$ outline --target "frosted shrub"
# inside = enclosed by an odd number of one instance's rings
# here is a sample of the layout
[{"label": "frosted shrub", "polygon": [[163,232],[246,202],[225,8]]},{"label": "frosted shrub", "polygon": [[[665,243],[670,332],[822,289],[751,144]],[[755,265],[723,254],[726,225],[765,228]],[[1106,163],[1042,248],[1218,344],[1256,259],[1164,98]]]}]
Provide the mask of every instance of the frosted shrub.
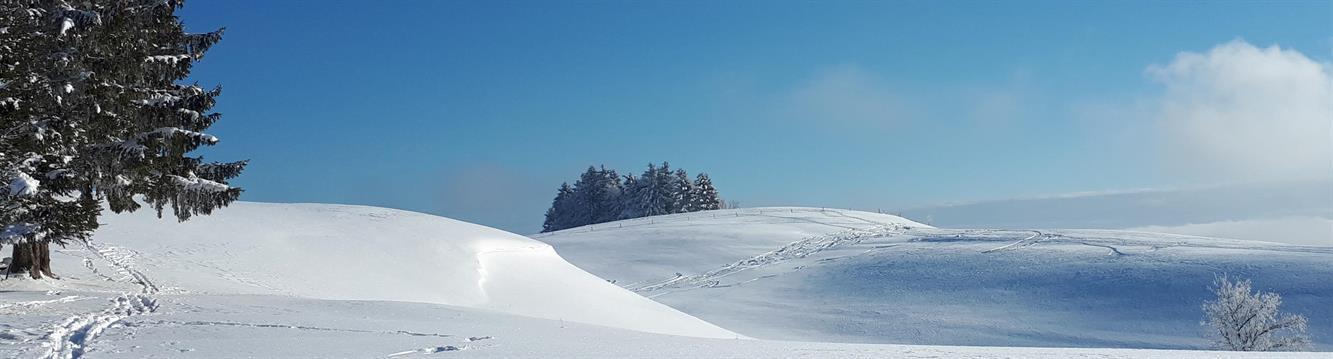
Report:
[{"label": "frosted shrub", "polygon": [[1307,320],[1303,315],[1281,314],[1277,311],[1281,303],[1281,296],[1275,293],[1253,291],[1250,280],[1231,281],[1226,275],[1216,278],[1211,290],[1217,297],[1213,300],[1206,301],[1203,306],[1205,317],[1203,324],[1216,349],[1236,351],[1291,351],[1308,350],[1311,345],[1311,340],[1307,333]]}]

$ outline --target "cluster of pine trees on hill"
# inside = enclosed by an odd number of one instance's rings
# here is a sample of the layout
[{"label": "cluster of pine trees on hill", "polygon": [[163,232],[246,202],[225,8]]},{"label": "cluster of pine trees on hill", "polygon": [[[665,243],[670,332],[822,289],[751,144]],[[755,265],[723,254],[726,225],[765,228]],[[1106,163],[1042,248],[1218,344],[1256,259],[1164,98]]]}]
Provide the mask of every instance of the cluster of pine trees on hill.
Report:
[{"label": "cluster of pine trees on hill", "polygon": [[571,187],[567,182],[561,185],[551,207],[546,213],[543,232],[547,232],[610,221],[666,214],[720,209],[722,201],[707,174],[699,173],[692,182],[684,169],[672,171],[668,163],[663,162],[661,166],[649,163],[647,170],[639,176],[626,175],[622,178],[616,171],[590,166]]}]

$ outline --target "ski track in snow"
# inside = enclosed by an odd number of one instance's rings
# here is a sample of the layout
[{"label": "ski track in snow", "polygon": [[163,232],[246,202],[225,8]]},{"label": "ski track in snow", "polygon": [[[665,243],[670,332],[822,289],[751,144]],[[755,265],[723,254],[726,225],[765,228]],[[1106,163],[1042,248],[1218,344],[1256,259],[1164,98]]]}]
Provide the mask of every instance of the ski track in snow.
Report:
[{"label": "ski track in snow", "polygon": [[681,289],[711,287],[721,284],[717,279],[750,269],[770,265],[792,259],[802,258],[835,247],[858,243],[870,238],[881,237],[900,232],[904,229],[900,225],[881,225],[868,229],[854,229],[823,235],[814,236],[791,243],[776,250],[736,262],[720,268],[698,275],[682,275],[657,283],[629,289],[636,292],[645,293],[668,289]]},{"label": "ski track in snow", "polygon": [[385,331],[321,327],[300,325],[284,324],[275,324],[253,323],[218,321],[178,321],[160,320],[158,321],[139,321],[126,326],[155,325],[203,326],[226,326],[260,328],[287,329],[313,331],[343,332],[371,334],[402,335],[420,337],[433,337],[450,338],[454,335],[434,333],[417,332],[402,330]]},{"label": "ski track in snow", "polygon": [[48,349],[42,358],[61,359],[70,359],[79,358],[83,356],[94,339],[106,329],[128,317],[152,312],[157,309],[157,300],[151,297],[143,294],[123,294],[112,299],[113,306],[99,313],[84,314],[69,317],[62,323],[54,327],[43,345]]},{"label": "ski track in snow", "polygon": [[1042,240],[1045,235],[1041,231],[1032,230],[1033,234],[1030,236],[1013,243],[983,251],[982,253],[990,253],[1012,249],[1020,247],[1025,247],[1033,245]]},{"label": "ski track in snow", "polygon": [[[60,322],[51,326],[41,346],[47,350],[40,358],[47,359],[73,359],[82,357],[100,334],[107,329],[130,317],[154,312],[158,307],[158,301],[154,296],[158,291],[157,286],[143,273],[133,267],[133,252],[115,247],[100,247],[89,242],[83,242],[87,252],[112,266],[123,276],[124,280],[137,284],[140,288],[139,293],[121,293],[110,300],[111,306],[99,312],[72,315]],[[16,307],[31,307],[56,303],[64,303],[91,298],[76,296],[68,296],[53,300],[23,302],[7,304],[0,309]],[[116,280],[98,271],[90,258],[84,257],[84,266],[93,274],[108,280]]]},{"label": "ski track in snow", "polygon": [[132,259],[135,256],[133,251],[111,246],[111,247],[100,248],[91,242],[85,241],[84,244],[89,251],[110,264],[118,270],[121,274],[130,278],[141,287],[141,294],[156,294],[159,290],[157,286],[143,273],[133,267],[134,263]]},{"label": "ski track in snow", "polygon": [[[843,231],[809,237],[786,245],[776,250],[730,264],[721,268],[698,275],[678,275],[673,278],[644,285],[637,283],[627,284],[624,288],[641,293],[652,292],[667,289],[681,289],[715,287],[721,285],[717,279],[749,269],[768,265],[791,259],[802,258],[827,249],[844,245],[859,243],[866,239],[885,236],[911,229],[911,227],[871,220],[862,217],[851,215],[839,210],[809,209],[801,212],[817,212],[826,216],[848,218],[864,222],[874,226],[868,229],[820,221],[815,219],[767,214],[761,210],[756,213],[745,213],[737,212],[737,215],[776,218],[806,222],[846,229]],[[762,276],[731,285],[740,285],[773,276]],[[665,293],[660,293],[647,296],[651,298]],[[797,210],[789,209],[787,213],[793,213]]]}]

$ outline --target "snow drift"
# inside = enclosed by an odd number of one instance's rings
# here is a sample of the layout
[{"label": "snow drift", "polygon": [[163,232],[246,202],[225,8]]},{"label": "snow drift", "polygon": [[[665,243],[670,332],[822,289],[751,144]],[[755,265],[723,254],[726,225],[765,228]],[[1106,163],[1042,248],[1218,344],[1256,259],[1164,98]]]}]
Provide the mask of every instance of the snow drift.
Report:
[{"label": "snow drift", "polygon": [[[376,300],[434,303],[666,334],[734,339],[737,335],[620,288],[568,264],[549,245],[500,230],[436,216],[375,207],[317,204],[275,204],[239,202],[214,214],[180,223],[156,218],[151,211],[102,217],[105,223],[95,234],[94,243],[100,252],[113,252],[119,261],[132,262],[137,271],[152,273],[153,285],[164,293],[224,294],[276,294],[321,299]],[[52,257],[58,266],[78,265],[78,258]],[[67,273],[79,269],[56,268]]]}]

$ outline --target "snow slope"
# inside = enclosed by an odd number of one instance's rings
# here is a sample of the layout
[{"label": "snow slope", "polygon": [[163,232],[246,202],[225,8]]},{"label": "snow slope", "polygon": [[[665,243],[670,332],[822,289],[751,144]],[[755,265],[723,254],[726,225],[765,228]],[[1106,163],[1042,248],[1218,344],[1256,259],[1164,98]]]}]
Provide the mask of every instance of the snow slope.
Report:
[{"label": "snow slope", "polygon": [[[572,229],[534,237],[551,244],[575,265],[695,316],[746,335],[766,339],[913,344],[1165,348],[1202,348],[1200,307],[1215,273],[1252,278],[1258,288],[1284,294],[1284,310],[1308,315],[1311,333],[1321,350],[1333,349],[1333,252],[1331,248],[1123,231],[1069,230],[955,230],[931,228],[896,217],[854,211],[787,208],[758,208],[707,212]],[[709,264],[694,257],[694,253],[705,253]]]},{"label": "snow slope", "polygon": [[273,204],[241,202],[212,215],[183,222],[157,219],[150,211],[104,217],[90,249],[71,248],[52,255],[57,273],[80,273],[88,271],[78,266],[106,261],[111,267],[98,270],[103,274],[153,278],[137,280],[145,283],[145,292],[212,294],[271,294],[323,299],[383,300],[434,303],[667,334],[724,338],[733,338],[737,335],[612,285],[565,262],[549,245],[496,229],[424,214],[374,207],[317,204]]},{"label": "snow slope", "polygon": [[853,211],[796,207],[768,207],[742,210],[721,210],[647,217],[579,227],[550,233],[535,234],[529,237],[556,245],[559,253],[577,266],[627,287],[632,287],[676,273],[701,273],[729,263],[756,255],[804,238],[843,230],[876,228],[888,224],[922,228],[932,227],[892,215]]}]

